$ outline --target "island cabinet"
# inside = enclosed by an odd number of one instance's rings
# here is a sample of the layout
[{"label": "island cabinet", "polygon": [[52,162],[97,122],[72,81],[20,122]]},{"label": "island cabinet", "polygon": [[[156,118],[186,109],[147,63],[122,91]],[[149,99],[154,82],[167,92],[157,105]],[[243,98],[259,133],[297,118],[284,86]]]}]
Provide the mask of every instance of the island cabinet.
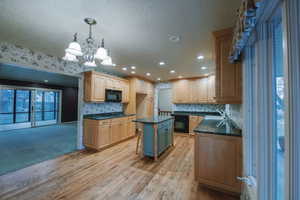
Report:
[{"label": "island cabinet", "polygon": [[84,119],[84,145],[89,148],[97,150],[100,150],[106,147],[111,146],[129,138],[135,136],[135,123],[132,121],[137,118],[134,116],[128,116],[130,117],[125,117],[102,120]]},{"label": "island cabinet", "polygon": [[93,71],[89,71],[84,73],[84,100],[88,102],[104,102],[105,100],[105,90],[108,89],[117,90],[122,91],[122,103],[128,103],[129,101],[129,81],[118,77],[105,74]]},{"label": "island cabinet", "polygon": [[173,117],[165,116],[159,116],[161,117],[157,117],[145,118],[137,119],[136,122],[138,122],[142,124],[142,131],[143,129],[142,136],[142,155],[152,157],[156,160],[157,160],[158,156],[164,152],[167,148],[174,144],[173,129]]},{"label": "island cabinet", "polygon": [[196,133],[195,138],[195,176],[197,181],[202,184],[207,185],[221,191],[225,191],[233,193],[240,194],[241,192],[241,182],[236,178],[242,175],[242,137],[232,136],[228,136],[212,134],[202,133]]},{"label": "island cabinet", "polygon": [[213,32],[215,43],[215,51],[216,73],[215,71],[216,78],[215,82],[216,94],[216,99],[217,103],[232,104],[240,104],[242,101],[242,67],[240,62],[230,63],[229,58],[230,51],[232,43],[233,33],[232,28],[222,30]]}]

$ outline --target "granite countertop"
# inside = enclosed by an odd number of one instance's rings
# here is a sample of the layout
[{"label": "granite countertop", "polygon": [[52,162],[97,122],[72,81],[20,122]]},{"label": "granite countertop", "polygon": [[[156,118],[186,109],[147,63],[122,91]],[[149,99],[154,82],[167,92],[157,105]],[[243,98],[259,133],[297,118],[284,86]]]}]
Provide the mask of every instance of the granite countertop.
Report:
[{"label": "granite countertop", "polygon": [[197,116],[202,116],[204,117],[208,115],[219,116],[221,115],[217,112],[192,112],[180,111],[176,111],[174,112],[170,115],[175,116],[177,115],[178,117],[179,115],[182,116],[190,116],[188,115]]},{"label": "granite countertop", "polygon": [[113,118],[118,118],[130,116],[134,116],[136,114],[125,114],[121,112],[116,112],[112,113],[108,113],[94,114],[84,115],[84,119],[100,120],[112,119]]},{"label": "granite countertop", "polygon": [[199,124],[194,130],[194,132],[199,133],[212,134],[230,136],[236,136],[241,137],[242,135],[242,131],[233,124],[232,125],[228,124],[228,123],[222,126],[218,127],[217,128],[218,123],[222,120],[214,119],[204,119]]},{"label": "granite countertop", "polygon": [[171,116],[153,116],[155,117],[145,118],[140,118],[132,121],[137,122],[148,124],[156,124],[169,120],[174,118]]}]

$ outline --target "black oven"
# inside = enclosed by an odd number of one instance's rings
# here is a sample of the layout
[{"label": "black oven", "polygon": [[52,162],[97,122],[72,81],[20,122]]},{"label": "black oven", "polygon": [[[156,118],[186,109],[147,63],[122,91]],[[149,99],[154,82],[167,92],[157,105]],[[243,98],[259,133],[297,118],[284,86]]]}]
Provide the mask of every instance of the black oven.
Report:
[{"label": "black oven", "polygon": [[174,126],[174,131],[177,132],[185,133],[189,133],[189,116],[187,115],[175,115]]},{"label": "black oven", "polygon": [[116,90],[106,89],[105,92],[105,101],[108,102],[122,102],[122,91],[118,90]]}]

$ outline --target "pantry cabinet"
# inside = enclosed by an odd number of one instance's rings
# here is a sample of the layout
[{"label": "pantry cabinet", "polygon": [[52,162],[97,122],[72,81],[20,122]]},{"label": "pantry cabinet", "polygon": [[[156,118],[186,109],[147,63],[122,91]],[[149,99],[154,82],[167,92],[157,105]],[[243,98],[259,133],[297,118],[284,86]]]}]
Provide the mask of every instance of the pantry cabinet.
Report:
[{"label": "pantry cabinet", "polygon": [[122,91],[122,103],[128,103],[129,101],[129,82],[128,80],[113,76],[93,71],[89,71],[84,73],[84,100],[88,102],[104,102],[105,100],[105,90],[108,89],[117,90]]}]

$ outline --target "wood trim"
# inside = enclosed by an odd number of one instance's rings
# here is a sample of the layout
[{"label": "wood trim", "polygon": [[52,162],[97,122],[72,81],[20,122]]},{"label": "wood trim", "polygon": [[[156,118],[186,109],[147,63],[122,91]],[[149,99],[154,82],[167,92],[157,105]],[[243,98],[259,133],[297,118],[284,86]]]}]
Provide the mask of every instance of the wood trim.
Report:
[{"label": "wood trim", "polygon": [[87,71],[83,73],[86,74],[95,74],[110,78],[115,79],[122,81],[124,81],[128,82],[128,79],[119,77],[117,76],[107,74],[99,72],[93,70],[91,71]]},{"label": "wood trim", "polygon": [[138,75],[130,75],[132,76],[127,76],[125,77],[127,80],[133,78],[135,78],[143,80],[149,82],[153,84],[156,83],[156,82],[150,79],[148,79],[142,76]]},{"label": "wood trim", "polygon": [[189,77],[179,78],[174,78],[170,79],[167,81],[165,82],[171,82],[181,80],[190,80],[204,78],[210,77],[209,76],[214,74],[215,73],[211,73],[207,74],[198,76]]},{"label": "wood trim", "polygon": [[214,37],[221,37],[225,35],[232,34],[233,34],[233,32],[234,28],[232,27],[224,29],[220,30],[214,31],[212,33]]}]

